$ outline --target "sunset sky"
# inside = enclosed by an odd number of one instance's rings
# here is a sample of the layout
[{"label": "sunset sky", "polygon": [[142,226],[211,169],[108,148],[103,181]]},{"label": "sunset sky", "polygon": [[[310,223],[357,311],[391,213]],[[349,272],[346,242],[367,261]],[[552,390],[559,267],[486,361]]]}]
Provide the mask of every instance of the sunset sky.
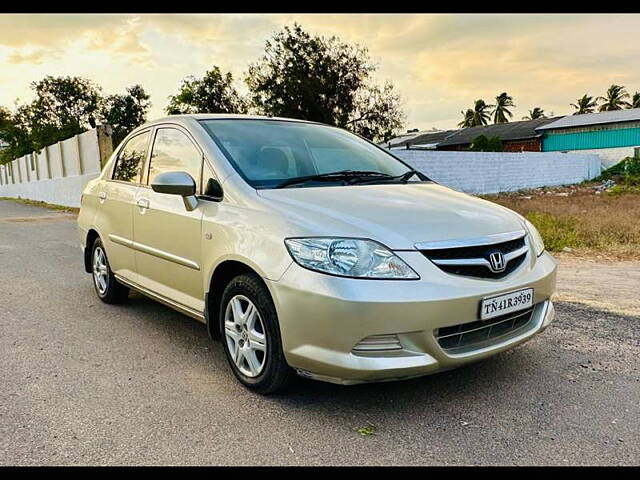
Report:
[{"label": "sunset sky", "polygon": [[182,79],[188,75],[200,76],[213,65],[232,72],[242,92],[246,67],[262,53],[265,41],[277,30],[296,21],[313,33],[338,36],[344,40],[365,46],[378,67],[375,77],[378,81],[391,80],[401,94],[409,128],[453,128],[461,119],[460,111],[471,106],[474,99],[482,98],[489,103],[503,90],[515,97],[514,121],[536,105],[557,115],[572,113],[570,104],[583,94],[602,95],[611,82],[624,85],[630,93],[640,90],[640,15],[407,15],[247,15],[0,15],[0,105],[12,107],[17,97],[22,102],[32,99],[29,83],[48,75],[78,75],[92,79],[103,88],[104,93],[123,93],[127,86],[140,83],[151,96],[152,106],[150,118],[161,116],[169,95],[176,92]]}]

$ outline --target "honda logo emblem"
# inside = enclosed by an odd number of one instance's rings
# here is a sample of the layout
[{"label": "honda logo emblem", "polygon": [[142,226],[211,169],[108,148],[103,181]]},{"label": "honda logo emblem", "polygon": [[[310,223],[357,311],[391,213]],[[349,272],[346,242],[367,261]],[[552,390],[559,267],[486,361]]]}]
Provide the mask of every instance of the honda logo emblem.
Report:
[{"label": "honda logo emblem", "polygon": [[495,251],[490,253],[488,258],[489,262],[489,267],[492,272],[497,273],[503,272],[506,268],[506,264],[504,256],[501,251]]}]

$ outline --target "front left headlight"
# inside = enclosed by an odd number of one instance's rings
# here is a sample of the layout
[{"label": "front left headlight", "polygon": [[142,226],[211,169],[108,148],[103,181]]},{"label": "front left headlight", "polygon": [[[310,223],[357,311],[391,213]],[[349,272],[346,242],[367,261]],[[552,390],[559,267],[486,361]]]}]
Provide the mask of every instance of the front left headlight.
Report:
[{"label": "front left headlight", "polygon": [[374,279],[419,279],[417,273],[395,254],[381,244],[371,240],[347,238],[336,238],[317,237],[313,238],[293,238],[285,239],[285,244],[292,258],[300,265],[311,270],[338,276]]},{"label": "front left headlight", "polygon": [[529,234],[530,241],[535,253],[536,257],[538,257],[544,252],[545,248],[543,240],[540,234],[534,225],[529,221],[526,218],[522,217],[525,225],[525,227]]}]

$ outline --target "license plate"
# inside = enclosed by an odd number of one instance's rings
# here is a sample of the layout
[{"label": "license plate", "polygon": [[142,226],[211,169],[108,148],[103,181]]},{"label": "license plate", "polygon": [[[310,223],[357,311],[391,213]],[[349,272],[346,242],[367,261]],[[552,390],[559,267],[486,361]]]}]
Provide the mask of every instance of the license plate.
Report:
[{"label": "license plate", "polygon": [[485,298],[481,301],[480,310],[480,319],[485,320],[528,308],[533,305],[533,288],[528,288],[492,297]]}]

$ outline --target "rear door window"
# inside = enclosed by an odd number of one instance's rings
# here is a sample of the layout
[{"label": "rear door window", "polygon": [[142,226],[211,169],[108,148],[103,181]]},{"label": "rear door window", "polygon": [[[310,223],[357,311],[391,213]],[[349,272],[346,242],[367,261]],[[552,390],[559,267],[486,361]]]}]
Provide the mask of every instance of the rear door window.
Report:
[{"label": "rear door window", "polygon": [[124,182],[135,183],[140,183],[140,176],[150,138],[150,132],[147,131],[130,139],[121,151],[117,159],[113,174],[112,179]]}]

